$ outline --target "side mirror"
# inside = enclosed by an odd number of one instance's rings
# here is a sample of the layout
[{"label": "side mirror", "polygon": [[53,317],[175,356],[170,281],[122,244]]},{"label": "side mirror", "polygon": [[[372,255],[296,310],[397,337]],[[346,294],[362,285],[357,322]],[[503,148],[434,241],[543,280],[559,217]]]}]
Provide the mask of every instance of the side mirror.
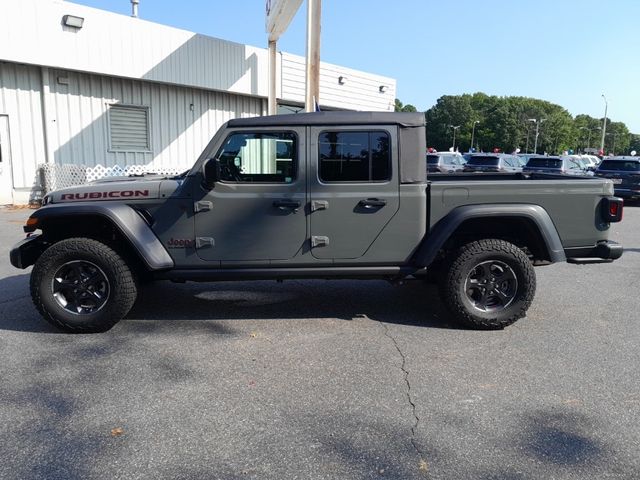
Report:
[{"label": "side mirror", "polygon": [[203,168],[203,186],[208,190],[214,189],[215,184],[219,178],[219,162],[215,159],[209,159],[204,162]]}]

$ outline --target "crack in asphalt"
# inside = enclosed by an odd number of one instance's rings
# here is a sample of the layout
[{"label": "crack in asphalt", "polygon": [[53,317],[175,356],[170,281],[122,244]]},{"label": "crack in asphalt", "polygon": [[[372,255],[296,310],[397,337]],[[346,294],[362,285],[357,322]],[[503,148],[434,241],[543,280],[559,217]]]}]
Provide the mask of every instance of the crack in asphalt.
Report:
[{"label": "crack in asphalt", "polygon": [[388,326],[384,322],[379,322],[383,327],[385,336],[390,339],[401,358],[401,363],[400,368],[404,375],[404,380],[407,386],[406,395],[408,401],[411,407],[413,416],[415,420],[414,424],[411,428],[411,442],[420,459],[420,469],[423,470],[423,465],[426,466],[425,456],[417,444],[416,439],[417,429],[421,419],[418,416],[416,411],[417,409],[416,404],[411,395],[411,385],[409,381],[409,372],[406,368],[406,357],[399,346],[396,339],[390,334]]}]

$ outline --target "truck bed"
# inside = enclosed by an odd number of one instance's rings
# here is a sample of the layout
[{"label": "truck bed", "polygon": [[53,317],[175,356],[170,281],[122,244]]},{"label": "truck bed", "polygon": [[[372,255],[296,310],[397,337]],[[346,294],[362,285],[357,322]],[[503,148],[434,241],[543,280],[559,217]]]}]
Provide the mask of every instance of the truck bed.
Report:
[{"label": "truck bed", "polygon": [[524,204],[539,205],[546,210],[556,227],[565,248],[587,247],[607,238],[609,224],[603,223],[599,215],[594,215],[598,210],[603,197],[613,196],[613,184],[596,177],[586,177],[545,174],[499,173],[463,173],[459,174],[432,174],[428,176],[430,228],[455,208],[463,205],[486,204]]}]

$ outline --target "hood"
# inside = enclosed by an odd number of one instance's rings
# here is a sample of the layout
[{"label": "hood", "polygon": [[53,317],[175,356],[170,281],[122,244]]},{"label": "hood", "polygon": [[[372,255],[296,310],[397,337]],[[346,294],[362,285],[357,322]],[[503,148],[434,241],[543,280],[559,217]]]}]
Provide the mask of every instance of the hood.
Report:
[{"label": "hood", "polygon": [[130,177],[108,177],[85,184],[53,191],[46,195],[43,201],[43,205],[54,203],[98,201],[124,201],[154,199],[169,197],[181,184],[183,179],[168,179],[164,176]]}]

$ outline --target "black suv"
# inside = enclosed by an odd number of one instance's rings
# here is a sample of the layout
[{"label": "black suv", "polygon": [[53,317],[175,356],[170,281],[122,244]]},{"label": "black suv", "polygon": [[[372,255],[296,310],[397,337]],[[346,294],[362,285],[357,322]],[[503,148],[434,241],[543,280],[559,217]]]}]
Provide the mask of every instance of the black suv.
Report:
[{"label": "black suv", "polygon": [[615,195],[622,197],[633,199],[640,199],[640,157],[629,156],[606,157],[600,164],[596,170],[595,175],[601,177],[607,178],[613,180]]},{"label": "black suv", "polygon": [[463,169],[464,172],[522,172],[522,167],[520,159],[516,155],[502,154],[474,154],[469,159]]},{"label": "black suv", "polygon": [[548,156],[531,157],[523,169],[523,173],[547,173],[554,174],[577,175],[590,175],[585,166],[576,159],[570,157]]}]

